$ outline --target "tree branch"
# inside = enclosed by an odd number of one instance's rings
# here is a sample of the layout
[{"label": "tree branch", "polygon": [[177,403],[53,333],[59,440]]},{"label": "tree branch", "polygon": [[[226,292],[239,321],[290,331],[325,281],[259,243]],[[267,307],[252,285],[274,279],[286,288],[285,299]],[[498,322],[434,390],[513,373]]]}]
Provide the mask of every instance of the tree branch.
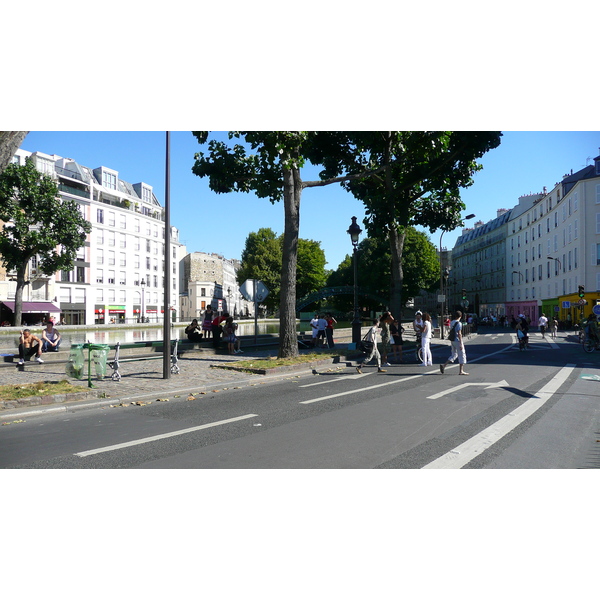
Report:
[{"label": "tree branch", "polygon": [[302,188],[313,187],[319,187],[342,182],[355,180],[375,175],[385,170],[386,166],[371,170],[367,170],[357,174],[331,178],[323,180],[302,182]]}]

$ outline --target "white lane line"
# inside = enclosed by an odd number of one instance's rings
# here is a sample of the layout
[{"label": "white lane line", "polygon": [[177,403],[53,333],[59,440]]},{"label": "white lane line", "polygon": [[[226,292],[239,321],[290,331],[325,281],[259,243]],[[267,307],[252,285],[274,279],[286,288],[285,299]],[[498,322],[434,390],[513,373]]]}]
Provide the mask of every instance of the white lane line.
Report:
[{"label": "white lane line", "polygon": [[181,435],[213,427],[238,421],[255,417],[259,415],[253,414],[248,414],[242,416],[202,425],[172,432],[139,439],[128,442],[76,453],[75,456],[83,457],[133,446]]},{"label": "white lane line", "polygon": [[423,467],[425,469],[460,469],[527,419],[547,402],[571,374],[576,366],[568,364],[564,367],[534,396],[512,412],[467,441]]},{"label": "white lane line", "polygon": [[353,380],[360,379],[367,376],[374,374],[374,371],[369,373],[357,374],[338,377],[331,379],[327,379],[324,381],[320,381],[315,383],[297,386],[300,388],[304,388],[316,386],[343,380]]},{"label": "white lane line", "polygon": [[348,391],[330,395],[305,401],[301,401],[300,404],[308,404],[334,398],[353,394],[366,392],[366,391],[386,386],[393,385],[397,385],[409,380],[422,377],[424,375],[420,374],[418,375],[412,376],[397,380],[397,379],[384,383]]}]

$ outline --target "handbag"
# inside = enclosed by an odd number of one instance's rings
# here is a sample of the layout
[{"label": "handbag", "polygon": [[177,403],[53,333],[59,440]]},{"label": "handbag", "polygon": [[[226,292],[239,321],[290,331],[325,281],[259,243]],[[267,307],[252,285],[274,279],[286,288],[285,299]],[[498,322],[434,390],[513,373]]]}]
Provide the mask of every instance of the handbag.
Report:
[{"label": "handbag", "polygon": [[368,332],[363,339],[358,342],[356,346],[358,350],[366,354],[368,354],[373,350],[373,346],[374,346],[373,342],[365,340],[368,334]]}]

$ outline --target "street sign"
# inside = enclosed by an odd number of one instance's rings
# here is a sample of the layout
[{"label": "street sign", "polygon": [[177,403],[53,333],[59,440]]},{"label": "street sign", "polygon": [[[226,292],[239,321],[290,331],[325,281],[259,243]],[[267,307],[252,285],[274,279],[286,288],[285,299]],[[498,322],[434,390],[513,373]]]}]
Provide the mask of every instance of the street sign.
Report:
[{"label": "street sign", "polygon": [[443,294],[438,294],[437,298],[437,302],[440,303],[444,303],[446,298],[447,297]]},{"label": "street sign", "polygon": [[263,282],[259,280],[247,279],[240,287],[240,292],[247,301],[260,303],[269,295],[269,291]]},{"label": "street sign", "polygon": [[583,299],[585,298],[580,298],[582,299],[578,300],[578,304],[581,306],[585,305],[587,304],[587,300]]},{"label": "street sign", "polygon": [[562,307],[563,309],[567,309],[571,308],[571,302],[569,301],[562,301]]},{"label": "street sign", "polygon": [[592,312],[598,316],[600,316],[600,305],[596,304],[592,309]]}]

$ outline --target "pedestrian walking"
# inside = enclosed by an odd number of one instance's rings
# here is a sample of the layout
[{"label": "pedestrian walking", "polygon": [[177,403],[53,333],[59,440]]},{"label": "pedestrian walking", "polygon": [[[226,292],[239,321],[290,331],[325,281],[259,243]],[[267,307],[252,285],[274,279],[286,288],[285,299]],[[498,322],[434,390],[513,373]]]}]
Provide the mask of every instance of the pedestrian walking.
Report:
[{"label": "pedestrian walking", "polygon": [[538,324],[540,332],[541,333],[543,338],[545,338],[546,326],[547,328],[548,320],[544,313],[542,314],[538,321]]},{"label": "pedestrian walking", "polygon": [[328,348],[334,348],[334,341],[333,336],[334,326],[337,322],[331,313],[326,313],[326,320],[327,324],[325,329],[327,341]]},{"label": "pedestrian walking", "polygon": [[470,375],[464,371],[464,366],[467,362],[463,339],[462,336],[462,324],[461,322],[462,314],[461,310],[454,313],[454,320],[450,323],[449,338],[451,341],[451,354],[447,361],[440,365],[440,372],[444,375],[445,368],[449,363],[453,363],[457,358],[459,363],[459,375]]},{"label": "pedestrian walking", "polygon": [[423,330],[421,336],[421,338],[423,361],[421,366],[432,366],[432,356],[430,347],[430,343],[432,334],[432,329],[431,318],[428,312],[423,315]]},{"label": "pedestrian walking", "polygon": [[553,317],[551,325],[551,337],[555,339],[556,339],[557,336],[558,324],[556,317]]},{"label": "pedestrian walking", "polygon": [[393,317],[390,312],[385,311],[382,315],[380,319],[381,335],[381,342],[382,348],[381,352],[382,356],[382,362],[383,366],[391,366],[388,360],[388,351],[390,351],[391,329],[391,325],[393,322]]},{"label": "pedestrian walking", "polygon": [[325,347],[327,343],[326,340],[326,333],[325,331],[327,326],[327,322],[323,315],[319,315],[317,322],[317,334],[316,343],[318,344],[321,339],[320,347]]},{"label": "pedestrian walking", "polygon": [[379,328],[379,320],[374,318],[372,326],[367,333],[365,337],[365,341],[372,343],[372,348],[368,357],[364,360],[358,363],[356,369],[359,374],[362,373],[362,369],[365,363],[368,363],[375,357],[377,361],[378,372],[387,372],[381,368],[381,357],[377,345],[377,335]]},{"label": "pedestrian walking", "polygon": [[313,348],[317,348],[316,347],[318,328],[318,323],[319,319],[318,314],[315,313],[314,317],[313,318],[310,322],[312,337],[312,342]]}]

